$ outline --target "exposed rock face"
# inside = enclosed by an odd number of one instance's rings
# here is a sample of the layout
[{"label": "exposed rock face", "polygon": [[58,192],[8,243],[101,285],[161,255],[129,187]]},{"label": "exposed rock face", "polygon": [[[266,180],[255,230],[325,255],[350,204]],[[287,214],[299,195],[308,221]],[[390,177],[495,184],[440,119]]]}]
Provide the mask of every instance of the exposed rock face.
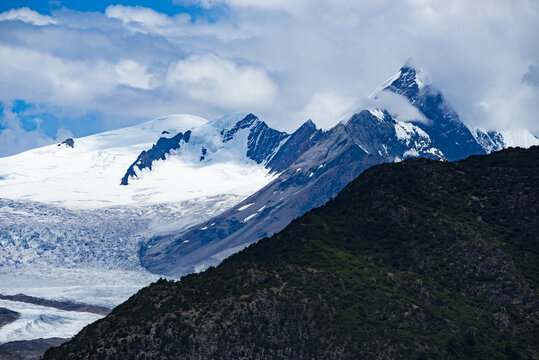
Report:
[{"label": "exposed rock face", "polygon": [[153,162],[159,160],[165,160],[166,157],[171,151],[179,149],[181,141],[188,144],[191,132],[189,130],[184,133],[181,132],[170,138],[164,137],[159,138],[156,144],[152,146],[152,148],[147,151],[143,151],[138,157],[136,161],[130,166],[121,181],[121,185],[128,185],[129,177],[137,177],[135,166],[139,170],[147,169],[151,170]]},{"label": "exposed rock face", "polygon": [[310,120],[308,120],[290,136],[290,137],[281,147],[275,155],[270,161],[267,166],[274,172],[279,173],[289,168],[301,155],[312,147],[320,138],[322,131],[316,128],[316,125]]},{"label": "exposed rock face", "polygon": [[250,130],[248,138],[248,149],[246,155],[257,163],[267,163],[272,157],[282,141],[288,137],[288,134],[273,129],[268,127],[265,122],[260,121]]},{"label": "exposed rock face", "polygon": [[248,128],[252,126],[258,119],[255,115],[249,113],[246,117],[239,121],[230,129],[223,129],[221,133],[222,136],[223,134],[223,139],[222,141],[226,143],[234,138],[234,136],[239,130]]},{"label": "exposed rock face", "polygon": [[71,138],[67,138],[67,139],[63,141],[59,144],[58,145],[58,146],[65,145],[67,147],[74,148],[74,140]]},{"label": "exposed rock face", "polygon": [[444,98],[441,92],[430,85],[421,83],[417,78],[417,73],[416,69],[404,65],[400,70],[400,76],[385,89],[403,96],[424,115],[429,120],[429,124],[425,124],[420,122],[413,122],[413,124],[419,127],[429,134],[438,149],[442,151],[446,158],[451,161],[461,159],[472,154],[486,154],[485,150],[477,142],[466,125],[461,122],[458,115]]}]

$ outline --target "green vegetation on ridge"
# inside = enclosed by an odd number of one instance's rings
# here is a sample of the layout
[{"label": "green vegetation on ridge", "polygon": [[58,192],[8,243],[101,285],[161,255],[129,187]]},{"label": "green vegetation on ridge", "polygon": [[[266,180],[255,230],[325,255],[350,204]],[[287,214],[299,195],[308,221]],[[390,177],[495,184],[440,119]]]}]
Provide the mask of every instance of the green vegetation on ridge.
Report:
[{"label": "green vegetation on ridge", "polygon": [[369,169],[350,184],[333,200],[294,221],[280,233],[262,240],[203,273],[190,275],[177,282],[161,280],[140,291],[101,320],[84,328],[73,340],[46,353],[44,359],[314,359],[479,359],[535,359],[539,357],[538,307],[539,271],[537,257],[539,251],[538,220],[539,147],[527,150],[509,149],[486,156],[475,156],[452,164],[416,158],[397,164],[385,164]]}]

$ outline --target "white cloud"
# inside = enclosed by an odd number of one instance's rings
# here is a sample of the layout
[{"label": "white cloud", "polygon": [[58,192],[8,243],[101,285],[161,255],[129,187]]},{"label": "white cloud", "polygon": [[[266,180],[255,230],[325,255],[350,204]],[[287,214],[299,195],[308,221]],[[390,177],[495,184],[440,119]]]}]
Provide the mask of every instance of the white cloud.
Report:
[{"label": "white cloud", "polygon": [[[292,1],[288,0],[255,0],[257,1],[249,0],[199,0],[198,3],[205,7],[210,8],[219,5],[223,5],[223,4],[234,7],[243,7],[274,11],[291,11],[298,10],[308,5],[308,0],[296,0]],[[180,4],[183,2],[176,0],[173,2]]]},{"label": "white cloud", "polygon": [[232,61],[209,54],[205,55],[193,55],[172,65],[167,74],[167,82],[169,86],[197,101],[225,109],[238,110],[248,108],[258,108],[268,106],[272,104],[278,88],[262,68],[246,65],[238,65]]},{"label": "white cloud", "polygon": [[126,85],[134,88],[147,89],[152,89],[152,77],[144,66],[130,59],[124,59],[117,62],[100,61],[96,62],[80,60],[68,60],[53,56],[49,54],[26,49],[4,46],[0,45],[0,79],[11,86],[0,87],[0,101],[6,103],[16,99],[24,99],[28,101],[71,107],[80,107],[84,111],[98,106],[99,98],[111,94],[118,85]]},{"label": "white cloud", "polygon": [[363,107],[368,108],[372,107],[386,110],[390,113],[392,117],[400,121],[409,122],[416,121],[428,124],[429,121],[417,108],[413,106],[402,96],[389,91],[382,91],[377,94],[375,98],[368,99]]},{"label": "white cloud", "polygon": [[302,111],[298,114],[298,118],[305,119],[311,118],[319,127],[326,129],[331,127],[335,124],[335,120],[340,121],[348,119],[354,113],[350,110],[354,107],[355,99],[351,98],[346,98],[334,92],[320,92],[313,94],[310,101]]},{"label": "white cloud", "polygon": [[58,22],[50,16],[40,14],[37,12],[26,7],[17,9],[11,9],[7,11],[0,13],[0,21],[13,20],[18,20],[23,22],[30,23],[35,25],[40,26],[51,24],[55,24]]},{"label": "white cloud", "polygon": [[120,5],[111,5],[106,8],[105,13],[107,17],[120,20],[126,27],[132,30],[147,33],[152,32],[164,34],[168,34],[175,29],[178,30],[178,25],[189,23],[191,17],[187,14],[182,14],[172,17],[167,16],[166,14],[160,13],[152,9],[138,6],[133,7]]},{"label": "white cloud", "polygon": [[158,12],[152,9],[139,6],[110,5],[106,9],[105,14],[108,18],[121,21],[124,26],[132,32],[137,32],[143,34],[157,34],[165,37],[170,41],[184,41],[189,37],[195,37],[199,36],[208,37],[225,41],[229,41],[237,39],[244,39],[250,37],[250,32],[245,29],[240,30],[228,23],[218,22],[210,24],[203,20],[193,21],[190,15],[183,13],[171,16]]},{"label": "white cloud", "polygon": [[134,61],[130,59],[120,61],[115,68],[118,75],[118,83],[127,85],[136,88],[146,89],[147,90],[152,88],[151,83],[152,78],[151,74],[148,74],[146,67],[145,67]]}]

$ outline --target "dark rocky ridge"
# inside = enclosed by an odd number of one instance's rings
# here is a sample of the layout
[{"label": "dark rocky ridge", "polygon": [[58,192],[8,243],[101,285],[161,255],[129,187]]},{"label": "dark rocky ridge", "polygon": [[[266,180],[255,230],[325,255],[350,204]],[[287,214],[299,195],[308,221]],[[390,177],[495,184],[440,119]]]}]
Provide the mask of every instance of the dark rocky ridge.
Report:
[{"label": "dark rocky ridge", "polygon": [[321,130],[316,128],[316,126],[310,119],[294,132],[271,159],[267,165],[267,166],[272,172],[279,173],[287,169],[306,151],[316,144],[322,134]]},{"label": "dark rocky ridge", "polygon": [[224,129],[220,132],[223,137],[222,141],[226,143],[234,138],[234,136],[239,130],[251,127],[258,119],[255,115],[251,114],[246,115],[243,119],[239,121],[230,129]]},{"label": "dark rocky ridge", "polygon": [[165,160],[166,156],[172,151],[180,148],[180,142],[188,143],[190,138],[191,131],[188,130],[184,133],[180,132],[171,138],[163,137],[159,138],[156,144],[153,145],[151,149],[143,151],[138,157],[136,161],[130,166],[121,181],[121,185],[128,185],[129,178],[133,177],[137,177],[135,170],[135,166],[140,170],[147,169],[151,170],[153,162],[159,160]]},{"label": "dark rocky ridge", "polygon": [[265,163],[271,159],[280,143],[290,135],[287,134],[268,127],[266,123],[261,121],[251,128],[248,137],[248,149],[246,154],[248,158],[254,160],[257,164]]},{"label": "dark rocky ridge", "polygon": [[510,149],[453,163],[416,159],[373,167],[349,184],[334,200],[294,221],[277,235],[262,240],[203,273],[184,277],[179,283],[162,280],[140,291],[106,317],[86,327],[71,341],[46,353],[43,359],[251,359],[380,359],[500,359],[539,358],[539,306],[539,270],[537,266],[539,215],[539,146],[528,150]]}]

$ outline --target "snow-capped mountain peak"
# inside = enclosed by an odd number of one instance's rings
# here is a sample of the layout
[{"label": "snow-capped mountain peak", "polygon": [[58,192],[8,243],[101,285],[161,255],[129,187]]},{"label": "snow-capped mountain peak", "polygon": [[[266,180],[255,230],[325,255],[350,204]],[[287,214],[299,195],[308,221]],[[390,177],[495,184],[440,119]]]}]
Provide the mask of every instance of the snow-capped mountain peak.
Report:
[{"label": "snow-capped mountain peak", "polygon": [[166,133],[166,137],[161,137],[150,149],[142,151],[138,157],[127,170],[121,182],[122,185],[128,185],[131,179],[139,178],[145,170],[151,171],[154,163],[172,156],[197,166],[227,162],[234,162],[240,164],[267,164],[280,146],[288,138],[288,134],[273,129],[253,114],[232,114],[203,124],[190,129],[184,133],[180,132],[174,135]]}]

